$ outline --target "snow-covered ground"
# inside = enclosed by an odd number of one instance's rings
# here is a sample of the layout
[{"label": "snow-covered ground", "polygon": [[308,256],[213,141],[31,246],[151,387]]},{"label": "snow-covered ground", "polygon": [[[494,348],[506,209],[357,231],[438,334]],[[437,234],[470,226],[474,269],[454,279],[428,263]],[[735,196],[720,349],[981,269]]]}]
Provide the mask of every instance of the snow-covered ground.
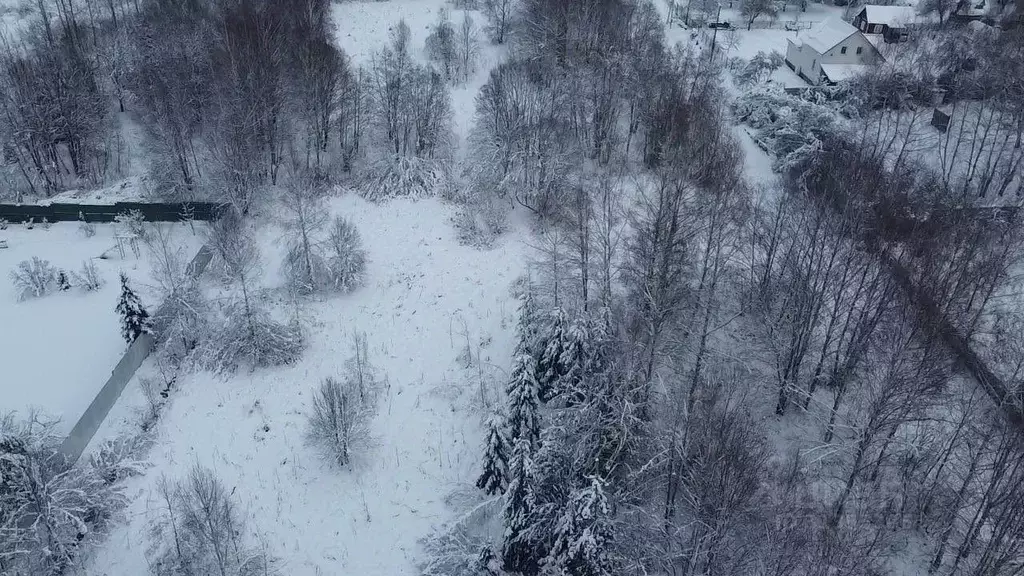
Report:
[{"label": "snow-covered ground", "polygon": [[[151,265],[144,246],[140,245],[140,258],[128,250],[123,260],[116,247],[114,224],[97,224],[95,236],[86,238],[76,223],[55,223],[47,229],[38,224],[31,230],[20,224],[12,224],[0,234],[0,239],[7,241],[8,248],[0,250],[0,346],[0,363],[3,373],[0,383],[0,412],[15,410],[23,414],[32,406],[61,419],[60,431],[69,431],[102,386],[125,350],[114,308],[120,291],[119,272],[124,270],[146,305],[152,307],[157,304],[151,285]],[[73,289],[19,302],[9,274],[21,262],[34,256],[49,261],[54,267],[74,272],[80,271],[85,260],[92,260],[106,284],[99,291],[89,292]],[[175,226],[174,238],[182,242],[184,251],[191,257],[202,242],[184,226]]]},{"label": "snow-covered ground", "polygon": [[[182,377],[156,428],[156,446],[149,457],[154,469],[130,482],[129,493],[137,495],[128,512],[129,523],[118,528],[99,552],[90,575],[145,574],[146,524],[158,505],[153,489],[161,474],[179,478],[195,462],[211,468],[239,500],[250,528],[264,537],[283,564],[282,573],[297,576],[327,574],[414,575],[418,541],[454,514],[445,497],[473,481],[481,443],[478,369],[466,369],[459,357],[468,342],[483,364],[483,372],[500,379],[511,352],[516,304],[509,288],[524,268],[525,246],[517,232],[503,236],[495,248],[485,251],[458,245],[450,221],[453,209],[437,200],[395,200],[375,206],[351,194],[332,201],[332,213],[347,216],[361,232],[369,259],[367,284],[351,295],[326,298],[303,305],[309,345],[298,365],[219,378],[204,372]],[[349,355],[353,330],[367,333],[370,360],[387,384],[374,424],[375,446],[350,470],[326,464],[318,452],[303,441],[311,389],[324,377],[340,374]],[[264,251],[277,239],[273,226],[261,226]],[[269,265],[265,282],[271,288],[281,281]]]}]

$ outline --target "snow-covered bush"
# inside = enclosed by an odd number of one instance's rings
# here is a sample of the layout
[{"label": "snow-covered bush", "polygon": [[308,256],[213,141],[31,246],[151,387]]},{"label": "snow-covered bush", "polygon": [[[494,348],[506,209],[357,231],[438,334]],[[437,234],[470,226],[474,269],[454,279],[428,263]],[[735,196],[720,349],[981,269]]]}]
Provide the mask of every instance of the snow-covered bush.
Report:
[{"label": "snow-covered bush", "polygon": [[235,300],[225,306],[221,326],[210,331],[210,336],[198,354],[198,364],[216,372],[231,372],[243,362],[253,368],[289,364],[298,359],[304,346],[300,327],[296,321],[285,325],[277,321],[263,308],[258,280],[261,273],[261,259],[250,229],[238,211],[229,211],[212,225],[208,241],[224,279],[233,288]]},{"label": "snow-covered bush", "polygon": [[766,81],[776,69],[780,68],[785,62],[784,57],[777,51],[767,52],[760,51],[744,65],[735,70],[734,76],[738,84],[742,86],[762,83]]},{"label": "snow-covered bush", "polygon": [[310,294],[317,291],[321,287],[329,284],[327,263],[318,250],[307,250],[302,242],[289,242],[283,263],[283,274],[289,283],[299,294]]},{"label": "snow-covered bush", "polygon": [[372,400],[366,394],[361,394],[356,380],[350,377],[339,379],[329,377],[324,379],[314,391],[308,419],[308,439],[338,465],[343,466],[350,464],[354,452],[363,448],[369,439],[369,423],[374,413]]},{"label": "snow-covered bush", "polygon": [[95,291],[102,287],[104,282],[95,265],[91,260],[85,260],[79,272],[69,272],[71,285],[82,289],[86,291]]},{"label": "snow-covered bush", "polygon": [[489,543],[500,534],[500,498],[491,498],[475,506],[455,521],[435,532],[423,540],[423,546],[426,553],[426,560],[420,565],[421,573],[425,576],[481,576],[500,573],[500,562]]},{"label": "snow-covered bush", "polygon": [[126,503],[121,486],[106,482],[98,469],[90,465],[68,466],[59,448],[62,437],[55,432],[56,422],[41,420],[33,416],[27,421],[18,421],[11,415],[0,417],[0,535],[0,565],[6,574],[63,574],[70,573],[84,549],[95,542],[96,536],[104,532],[112,515]]},{"label": "snow-covered bush", "polygon": [[162,358],[167,359],[174,367],[181,363],[209,337],[211,332],[210,325],[213,314],[208,303],[201,290],[196,285],[191,285],[167,295],[153,322],[154,330],[160,345],[158,352]]},{"label": "snow-covered bush", "polygon": [[140,210],[132,209],[116,215],[114,220],[117,231],[121,234],[133,235],[144,240],[146,236],[144,223],[145,219],[143,214]]},{"label": "snow-covered bush", "polygon": [[79,231],[83,237],[88,238],[93,237],[96,233],[96,228],[94,224],[85,220],[83,212],[79,212],[79,218],[80,222],[79,227]]},{"label": "snow-covered bush", "polygon": [[356,332],[353,336],[353,355],[346,362],[346,372],[341,379],[330,377],[323,380],[315,391],[308,416],[307,439],[339,465],[344,466],[350,462],[354,453],[365,448],[369,441],[369,421],[375,416],[380,389],[375,370],[368,358],[368,348],[365,334]]},{"label": "snow-covered bush", "polygon": [[488,248],[492,246],[495,239],[508,229],[507,216],[509,208],[509,203],[493,194],[481,194],[474,198],[468,199],[459,208],[454,217],[454,223],[459,241],[463,244],[483,248]]},{"label": "snow-covered bush", "polygon": [[219,329],[214,329],[199,354],[199,364],[215,372],[225,373],[234,371],[243,363],[255,368],[293,364],[301,355],[304,345],[300,327],[294,323],[283,324],[275,320],[257,303],[247,304],[240,302],[226,306],[225,319]]},{"label": "snow-covered bush", "polygon": [[792,96],[777,88],[769,86],[754,89],[743,94],[733,106],[737,119],[755,129],[757,137],[775,157],[775,170],[782,172],[799,163],[809,155],[820,149],[823,140],[836,134],[843,129],[840,110],[841,104],[829,101],[826,95],[809,92],[803,97]]},{"label": "snow-covered bush", "polygon": [[408,196],[415,197],[426,197],[435,195],[446,178],[446,171],[441,161],[413,156],[398,156],[390,155],[377,162],[369,168],[368,178],[363,190],[364,197],[371,201],[382,201],[392,197]]},{"label": "snow-covered bush", "polygon": [[32,257],[31,259],[20,262],[15,270],[10,273],[15,288],[20,300],[42,297],[56,287],[57,277],[57,271],[47,260],[43,260],[37,257]]},{"label": "snow-covered bush", "polygon": [[160,479],[157,490],[161,516],[155,518],[153,533],[155,539],[148,551],[151,573],[155,576],[207,576],[216,574],[238,576],[268,576],[276,574],[275,561],[265,550],[251,548],[240,540],[246,532],[244,515],[239,512],[230,492],[211,470],[195,464],[186,479],[173,482],[165,478]]},{"label": "snow-covered bush", "polygon": [[148,466],[144,459],[145,454],[153,442],[147,435],[122,435],[112,439],[108,439],[102,442],[98,449],[90,455],[89,460],[90,465],[107,484],[113,484],[129,477],[141,475]]},{"label": "snow-covered bush", "polygon": [[9,223],[9,221],[5,219],[1,218],[0,219],[0,231],[7,230]]},{"label": "snow-covered bush", "polygon": [[350,292],[362,285],[365,279],[366,256],[358,230],[352,223],[340,216],[335,218],[331,225],[327,245],[327,252],[326,269],[329,281],[334,289],[345,293]]}]

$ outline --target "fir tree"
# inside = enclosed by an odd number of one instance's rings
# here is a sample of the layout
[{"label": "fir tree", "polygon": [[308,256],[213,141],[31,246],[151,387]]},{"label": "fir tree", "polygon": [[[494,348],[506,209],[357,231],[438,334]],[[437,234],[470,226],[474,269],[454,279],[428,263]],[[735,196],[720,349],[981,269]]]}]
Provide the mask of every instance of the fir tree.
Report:
[{"label": "fir tree", "polygon": [[536,374],[536,362],[532,356],[525,354],[521,354],[516,357],[508,385],[506,389],[509,409],[506,429],[509,434],[509,440],[513,445],[520,439],[526,440],[531,450],[535,450],[539,444],[540,430],[540,423],[539,419]]},{"label": "fir tree", "polygon": [[538,362],[537,375],[539,390],[539,399],[543,402],[548,402],[560,393],[559,385],[564,372],[561,360],[566,343],[566,331],[568,327],[568,322],[564,311],[560,308],[554,312],[552,320],[545,335],[542,339],[545,345]]},{"label": "fir tree", "polygon": [[603,481],[594,476],[589,486],[574,491],[568,501],[563,514],[556,523],[554,535],[554,543],[544,563],[555,568],[561,574],[576,576],[604,576],[612,574],[611,562],[606,550],[610,535],[608,499],[605,494]]},{"label": "fir tree", "polygon": [[590,374],[593,367],[590,356],[591,350],[591,336],[586,320],[582,318],[574,321],[566,337],[558,362],[561,372],[561,376],[555,387],[561,393],[568,393],[572,395],[571,402],[579,402],[582,398],[581,384],[586,376]]},{"label": "fir tree", "polygon": [[508,481],[508,445],[502,427],[503,423],[498,414],[494,414],[488,421],[488,432],[483,464],[483,470],[476,482],[477,487],[484,490],[486,494],[491,495],[504,491]]},{"label": "fir tree", "polygon": [[120,315],[122,336],[128,344],[132,343],[143,333],[150,332],[151,321],[148,313],[135,293],[129,285],[126,275],[122,272],[120,276],[121,284],[121,291],[120,298],[115,310]]},{"label": "fir tree", "polygon": [[518,339],[514,354],[516,356],[523,354],[528,354],[534,356],[538,356],[537,345],[537,331],[536,308],[535,302],[533,298],[532,285],[527,283],[526,287],[520,301],[517,326],[516,331]]},{"label": "fir tree", "polygon": [[534,573],[538,566],[538,559],[534,552],[535,548],[530,541],[529,530],[535,505],[535,498],[533,490],[533,464],[532,457],[533,449],[526,437],[515,440],[510,467],[509,485],[506,492],[503,513],[505,531],[503,536],[502,557],[503,568],[507,571],[528,574]]}]

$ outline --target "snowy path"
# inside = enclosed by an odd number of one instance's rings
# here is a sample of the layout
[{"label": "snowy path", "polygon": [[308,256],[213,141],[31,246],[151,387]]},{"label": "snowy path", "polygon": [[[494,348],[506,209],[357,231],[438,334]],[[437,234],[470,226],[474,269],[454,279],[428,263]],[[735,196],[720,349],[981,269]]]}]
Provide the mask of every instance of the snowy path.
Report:
[{"label": "snowy path", "polygon": [[[353,294],[312,304],[307,311],[310,346],[297,366],[239,374],[225,381],[204,373],[184,378],[157,428],[157,444],[149,458],[155,468],[129,486],[135,499],[129,510],[130,524],[118,528],[99,552],[90,575],[145,574],[145,525],[158,504],[151,490],[160,476],[181,477],[195,461],[213,469],[240,501],[250,529],[265,537],[270,550],[283,560],[282,573],[296,576],[340,574],[395,576],[415,573],[417,541],[452,515],[444,497],[473,479],[480,445],[479,414],[470,407],[478,395],[477,384],[455,360],[467,339],[460,335],[465,325],[473,344],[493,339],[481,349],[483,360],[505,367],[511,351],[514,304],[508,288],[523,267],[523,244],[515,234],[506,235],[494,250],[481,251],[457,245],[449,220],[451,209],[434,200],[396,200],[378,207],[349,195],[334,202],[333,211],[353,220],[361,232],[369,257],[367,285]],[[304,441],[306,409],[311,388],[324,376],[338,375],[349,357],[352,330],[366,331],[372,361],[389,383],[374,425],[376,445],[353,470],[339,470],[325,463]]]}]

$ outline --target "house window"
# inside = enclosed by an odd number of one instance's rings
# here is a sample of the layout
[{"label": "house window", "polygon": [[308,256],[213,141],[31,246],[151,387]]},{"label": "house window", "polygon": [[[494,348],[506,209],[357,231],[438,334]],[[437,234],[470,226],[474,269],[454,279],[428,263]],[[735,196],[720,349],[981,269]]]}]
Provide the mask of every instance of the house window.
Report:
[{"label": "house window", "polygon": [[[860,55],[863,51],[863,47],[857,47],[856,52],[856,54]],[[844,50],[845,52],[845,47]]]},{"label": "house window", "polygon": [[843,46],[842,48],[841,46],[841,54],[846,54],[847,52],[847,47]]}]

